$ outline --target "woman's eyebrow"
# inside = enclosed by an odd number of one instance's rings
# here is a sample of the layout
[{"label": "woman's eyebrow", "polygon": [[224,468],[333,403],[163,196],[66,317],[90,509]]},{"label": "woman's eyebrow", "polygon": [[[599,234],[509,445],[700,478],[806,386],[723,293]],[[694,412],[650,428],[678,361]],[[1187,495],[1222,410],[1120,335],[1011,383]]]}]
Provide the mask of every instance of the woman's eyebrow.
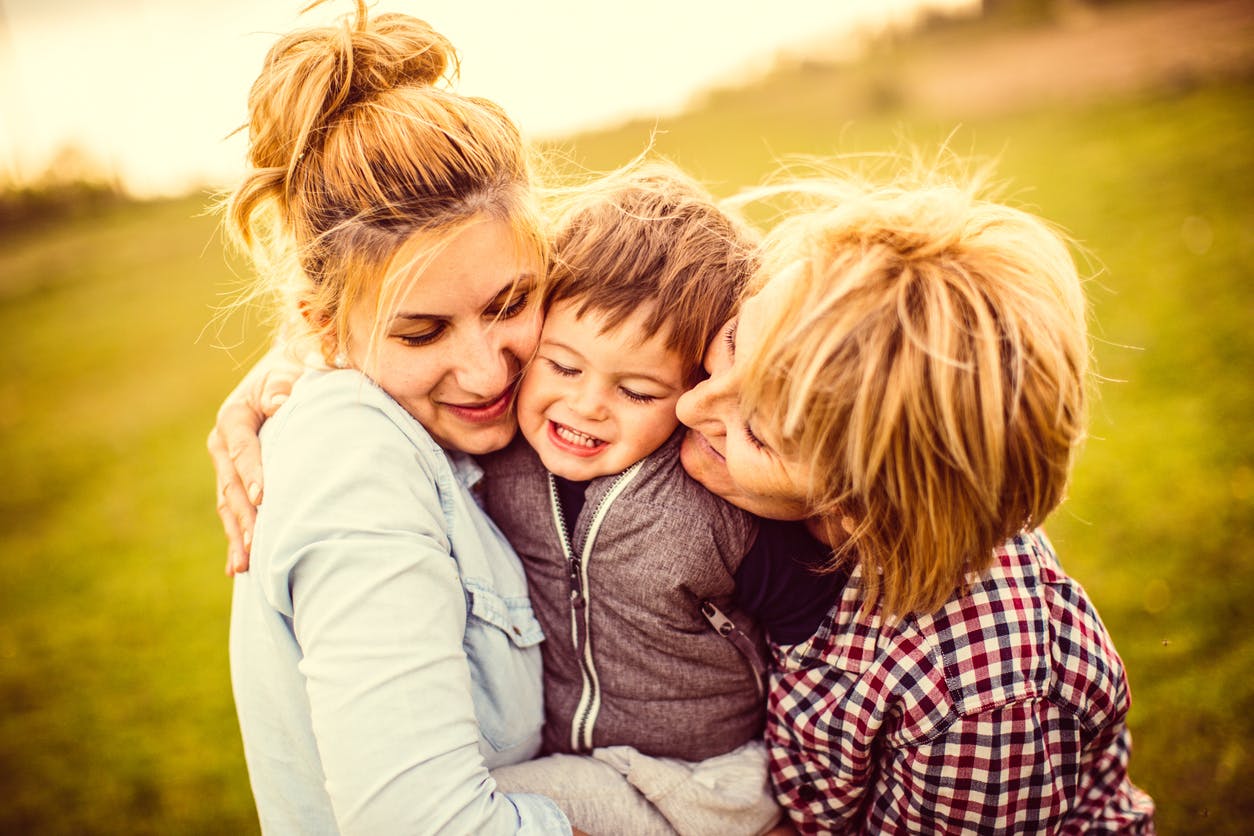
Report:
[{"label": "woman's eyebrow", "polygon": [[507,281],[489,300],[488,305],[510,296],[519,291],[529,291],[536,275],[532,272],[524,272]]},{"label": "woman's eyebrow", "polygon": [[394,321],[402,320],[410,322],[419,321],[443,322],[449,320],[448,316],[415,312],[398,312],[394,317]]},{"label": "woman's eyebrow", "polygon": [[[503,298],[507,298],[513,293],[520,289],[525,290],[530,290],[529,283],[536,277],[533,272],[521,273],[516,277],[505,282],[501,287],[488,301],[483,307],[487,307]],[[417,321],[433,321],[440,322],[449,320],[453,317],[447,315],[400,311],[395,314],[394,320]]]}]

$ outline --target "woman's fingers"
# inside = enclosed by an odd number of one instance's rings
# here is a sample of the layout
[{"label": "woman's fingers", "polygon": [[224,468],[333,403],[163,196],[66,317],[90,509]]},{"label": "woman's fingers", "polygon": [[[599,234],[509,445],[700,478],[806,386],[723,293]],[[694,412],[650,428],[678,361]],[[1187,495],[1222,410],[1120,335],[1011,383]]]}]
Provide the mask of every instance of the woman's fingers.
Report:
[{"label": "woman's fingers", "polygon": [[262,424],[266,417],[253,403],[240,401],[227,401],[220,410],[215,430],[222,443],[225,461],[215,456],[215,468],[219,473],[219,482],[228,483],[234,480],[222,478],[225,471],[229,471],[243,486],[245,498],[254,506],[260,503],[263,490],[261,452],[259,433]]},{"label": "woman's fingers", "polygon": [[248,570],[249,562],[248,549],[239,517],[231,506],[228,498],[232,485],[227,485],[220,488],[217,506],[217,512],[228,540],[228,551],[225,572],[229,577]]},{"label": "woman's fingers", "polygon": [[286,400],[296,381],[304,371],[303,366],[286,358],[280,349],[274,348],[248,373],[219,409],[215,426],[209,435],[207,445],[216,474],[217,508],[228,542],[227,575],[248,570],[249,553],[257,512],[263,493],[262,464],[259,428]]},{"label": "woman's fingers", "polygon": [[250,410],[225,406],[219,415],[218,425],[210,432],[207,446],[215,469],[217,490],[216,507],[228,541],[228,574],[246,571],[248,566],[248,556],[256,514],[256,505],[261,498],[260,466],[260,448],[257,436],[258,419],[249,419]]}]

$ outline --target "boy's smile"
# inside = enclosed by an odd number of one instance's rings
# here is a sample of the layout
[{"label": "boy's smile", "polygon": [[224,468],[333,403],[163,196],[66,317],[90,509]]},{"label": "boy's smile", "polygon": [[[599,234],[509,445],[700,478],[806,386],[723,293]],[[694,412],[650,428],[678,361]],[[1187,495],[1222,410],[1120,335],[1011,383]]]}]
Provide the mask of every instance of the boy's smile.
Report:
[{"label": "boy's smile", "polygon": [[606,442],[593,436],[581,432],[571,427],[549,420],[548,427],[551,442],[576,456],[592,456],[599,452]]},{"label": "boy's smile", "polygon": [[556,304],[547,314],[538,354],[524,376],[518,399],[518,414],[521,431],[551,473],[578,482],[623,471],[661,446],[676,428],[675,403],[685,388],[689,364],[666,346],[665,335],[655,333],[641,340],[646,311],[636,313],[614,329],[602,332],[606,320],[594,311],[578,318],[578,302]]}]

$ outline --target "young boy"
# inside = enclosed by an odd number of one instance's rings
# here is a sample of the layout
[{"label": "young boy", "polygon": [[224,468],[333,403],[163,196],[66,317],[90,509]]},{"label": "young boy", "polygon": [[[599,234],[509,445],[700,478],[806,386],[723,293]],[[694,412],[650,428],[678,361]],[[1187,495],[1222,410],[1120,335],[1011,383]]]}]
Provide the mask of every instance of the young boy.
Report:
[{"label": "young boy", "polygon": [[[765,787],[766,766],[759,740],[764,715],[762,629],[733,603],[737,572],[757,532],[754,519],[709,493],[682,471],[674,403],[696,380],[711,335],[732,315],[739,292],[754,266],[752,235],[717,208],[706,192],[672,167],[654,164],[616,174],[581,192],[559,221],[545,303],[546,317],[538,352],[521,385],[517,406],[522,439],[483,460],[486,508],[523,559],[533,605],[544,629],[545,750],[558,756],[497,772],[498,782],[510,791],[535,791],[552,797],[587,831],[640,832],[673,827],[683,832],[757,833],[773,824],[778,812]],[[593,753],[596,759],[564,757],[560,753]]]}]

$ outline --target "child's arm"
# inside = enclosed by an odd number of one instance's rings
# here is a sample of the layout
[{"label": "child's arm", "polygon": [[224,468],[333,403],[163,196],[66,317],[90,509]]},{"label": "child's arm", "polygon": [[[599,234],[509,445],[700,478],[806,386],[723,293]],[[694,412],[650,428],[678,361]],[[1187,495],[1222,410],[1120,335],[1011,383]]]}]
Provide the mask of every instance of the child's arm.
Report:
[{"label": "child's arm", "polygon": [[565,814],[573,826],[591,833],[664,833],[671,829],[665,817],[612,766],[587,755],[555,754],[491,770],[498,792],[508,795],[540,795],[552,800]]}]

